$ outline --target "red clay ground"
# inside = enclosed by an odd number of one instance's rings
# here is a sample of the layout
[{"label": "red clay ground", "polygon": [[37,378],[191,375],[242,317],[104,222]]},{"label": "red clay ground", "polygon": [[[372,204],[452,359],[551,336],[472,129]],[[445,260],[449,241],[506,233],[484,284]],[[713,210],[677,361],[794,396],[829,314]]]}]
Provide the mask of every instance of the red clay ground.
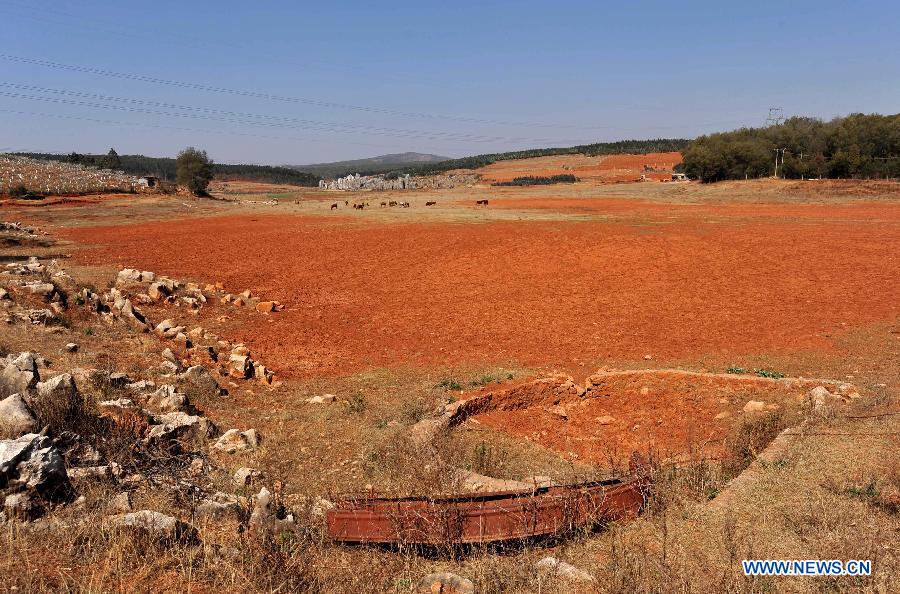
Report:
[{"label": "red clay ground", "polygon": [[[587,397],[567,396],[562,398],[557,407],[548,407],[547,399],[534,398],[533,404],[519,408],[520,394],[513,398],[512,407],[505,404],[502,390],[497,390],[490,410],[477,414],[469,420],[539,444],[565,456],[573,455],[582,462],[602,465],[611,462],[626,462],[633,452],[662,458],[683,457],[688,454],[716,458],[724,453],[724,441],[736,419],[741,418],[744,405],[751,400],[759,401],[790,414],[804,399],[812,384],[779,382],[744,376],[716,376],[711,374],[639,373],[602,375],[602,386],[592,388],[596,392]],[[566,417],[552,412],[564,409]]]},{"label": "red clay ground", "polygon": [[[594,156],[587,156],[578,154],[553,156],[514,160],[500,161],[476,170],[485,181],[509,181],[516,177],[527,176],[549,176],[570,173],[582,180],[594,180],[603,182],[634,181],[640,179],[642,174],[654,179],[670,179],[672,167],[683,160],[680,152]],[[670,173],[652,173],[644,170],[645,165],[657,170]]]},{"label": "red clay ground", "polygon": [[253,314],[248,321],[231,320],[233,336],[241,339],[282,376],[336,375],[373,367],[514,363],[530,367],[570,369],[581,363],[593,365],[608,359],[638,359],[646,353],[664,359],[829,349],[842,329],[897,317],[900,312],[900,208],[897,204],[780,206],[651,206],[640,215],[641,203],[631,203],[638,213],[626,218],[631,223],[590,221],[386,224],[333,218],[287,216],[222,217],[70,230],[64,233],[79,242],[98,246],[74,253],[77,261],[139,267],[181,278],[224,282],[231,291],[248,289],[287,305],[285,311],[267,318]]}]

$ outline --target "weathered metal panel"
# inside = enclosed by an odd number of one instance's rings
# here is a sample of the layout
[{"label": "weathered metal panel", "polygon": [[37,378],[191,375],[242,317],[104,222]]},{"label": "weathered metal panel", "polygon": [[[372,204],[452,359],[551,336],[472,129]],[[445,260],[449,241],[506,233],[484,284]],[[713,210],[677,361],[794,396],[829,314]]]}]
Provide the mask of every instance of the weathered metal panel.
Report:
[{"label": "weathered metal panel", "polygon": [[641,483],[636,477],[625,480],[610,480],[571,485],[546,487],[527,492],[498,492],[429,499],[423,498],[403,498],[351,497],[337,502],[335,507],[326,513],[328,535],[336,541],[363,543],[399,543],[432,545],[451,544],[478,544],[558,534],[582,526],[631,517],[638,513],[643,503]]}]

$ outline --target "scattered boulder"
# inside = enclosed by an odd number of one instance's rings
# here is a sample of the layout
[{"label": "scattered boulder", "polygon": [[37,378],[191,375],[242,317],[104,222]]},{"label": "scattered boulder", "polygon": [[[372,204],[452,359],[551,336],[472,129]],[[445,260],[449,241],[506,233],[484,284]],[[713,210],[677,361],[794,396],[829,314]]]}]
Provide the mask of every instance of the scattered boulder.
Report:
[{"label": "scattered boulder", "polygon": [[814,412],[820,413],[824,411],[830,401],[834,399],[834,395],[823,386],[818,386],[808,391],[808,396]]},{"label": "scattered boulder", "polygon": [[315,396],[305,399],[305,402],[309,404],[330,404],[336,401],[336,396],[332,394],[324,394]]},{"label": "scattered boulder", "polygon": [[130,282],[140,282],[141,278],[141,272],[135,269],[127,268],[118,272],[116,280],[116,284],[122,284]]},{"label": "scattered boulder", "polygon": [[229,358],[229,370],[231,375],[236,378],[245,379],[252,377],[254,368],[249,355],[243,354],[236,354],[232,353]]},{"label": "scattered boulder", "polygon": [[67,471],[68,478],[73,481],[86,480],[102,480],[112,478],[112,472],[110,466],[106,465],[99,466],[95,466],[70,468]]},{"label": "scattered boulder", "polygon": [[80,346],[76,343],[72,342],[65,344],[65,350],[70,353],[74,353],[78,351]]},{"label": "scattered boulder", "polygon": [[271,526],[274,516],[273,509],[273,498],[271,493],[267,488],[263,487],[254,499],[254,504],[248,524],[250,533],[258,538],[264,534]]},{"label": "scattered boulder", "polygon": [[195,515],[200,518],[221,519],[231,517],[239,520],[241,507],[237,497],[221,492],[216,492],[211,498],[205,499],[200,502],[195,509]]},{"label": "scattered boulder", "polygon": [[201,441],[213,437],[216,432],[215,425],[204,417],[196,415],[190,415],[183,412],[172,412],[154,417],[156,423],[149,428],[148,440],[168,440]]},{"label": "scattered boulder", "polygon": [[45,381],[40,382],[36,385],[37,399],[45,401],[63,401],[72,402],[78,395],[78,390],[73,378],[70,374],[66,373],[55,376]]},{"label": "scattered boulder", "polygon": [[749,400],[744,406],[742,410],[746,413],[763,412],[766,410],[766,403],[762,401]]},{"label": "scattered boulder", "polygon": [[124,530],[147,537],[162,543],[199,544],[198,531],[192,526],[171,516],[159,512],[148,510],[139,511],[111,516],[107,519],[111,526],[119,530]]},{"label": "scattered boulder", "polygon": [[256,304],[255,308],[257,312],[266,314],[276,312],[282,310],[280,303],[276,301],[261,301]]},{"label": "scattered boulder", "polygon": [[0,401],[0,434],[17,437],[23,434],[35,432],[38,430],[38,423],[33,412],[24,399],[18,394],[14,394]]},{"label": "scattered boulder", "polygon": [[31,294],[46,297],[51,296],[55,291],[55,286],[51,283],[46,283],[38,281],[26,283],[24,286]]},{"label": "scattered boulder", "polygon": [[599,417],[594,420],[598,423],[597,424],[605,426],[611,424],[615,422],[615,418],[610,415],[604,415]]},{"label": "scattered boulder", "polygon": [[130,325],[135,329],[141,332],[145,332],[149,331],[150,327],[149,323],[144,315],[140,311],[135,308],[129,299],[125,299],[124,303],[121,309],[121,317]]},{"label": "scattered boulder", "polygon": [[261,474],[258,470],[247,467],[242,467],[237,470],[233,476],[233,479],[236,484],[242,487],[250,486],[255,481],[261,477]]},{"label": "scattered boulder", "polygon": [[40,434],[30,433],[13,440],[0,440],[0,487],[5,487],[12,483],[33,491],[45,500],[60,500],[69,498],[71,490],[66,471],[64,458],[54,441],[42,433]]},{"label": "scattered boulder", "polygon": [[4,501],[3,510],[7,518],[11,518],[23,521],[28,521],[36,519],[42,514],[43,510],[41,505],[27,492],[21,492],[6,496]]},{"label": "scattered boulder", "polygon": [[163,350],[161,354],[164,359],[173,363],[178,363],[178,360],[174,352],[168,347]]},{"label": "scattered boulder", "polygon": [[217,395],[221,393],[221,389],[218,383],[209,371],[203,366],[196,365],[190,367],[176,378],[178,382],[189,386],[205,394],[215,394]]},{"label": "scattered boulder", "polygon": [[422,578],[417,585],[417,592],[423,594],[474,594],[475,590],[473,582],[456,574],[448,572],[437,572],[426,575]]},{"label": "scattered boulder", "polygon": [[161,282],[155,282],[150,284],[147,294],[155,301],[161,301],[168,297],[171,293],[170,288],[165,284]]},{"label": "scattered boulder", "polygon": [[237,429],[230,429],[223,434],[216,442],[212,448],[231,454],[255,450],[258,446],[259,442],[259,437],[255,429],[251,429],[243,432]]},{"label": "scattered boulder", "polygon": [[563,420],[567,420],[568,416],[565,408],[559,405],[554,405],[549,407],[545,408],[546,411],[555,416]]},{"label": "scattered boulder", "polygon": [[131,495],[128,491],[124,491],[110,499],[107,506],[110,511],[118,512],[122,514],[131,512],[133,511]]},{"label": "scattered boulder", "polygon": [[171,319],[165,319],[158,324],[154,329],[155,333],[161,336],[165,336],[169,331],[177,327],[175,322]]},{"label": "scattered boulder", "polygon": [[551,556],[543,558],[534,565],[539,571],[550,572],[571,581],[585,583],[596,582],[595,578],[588,573],[568,563],[559,560]]},{"label": "scattered boulder", "polygon": [[178,392],[174,385],[163,385],[153,394],[148,398],[147,403],[148,407],[157,411],[167,413],[171,412],[184,411],[188,406],[188,398],[183,394]]},{"label": "scattered boulder", "polygon": [[6,360],[6,365],[0,373],[0,395],[10,395],[16,393],[23,394],[36,386],[40,378],[34,354],[29,352],[23,352],[16,356],[9,355]]}]

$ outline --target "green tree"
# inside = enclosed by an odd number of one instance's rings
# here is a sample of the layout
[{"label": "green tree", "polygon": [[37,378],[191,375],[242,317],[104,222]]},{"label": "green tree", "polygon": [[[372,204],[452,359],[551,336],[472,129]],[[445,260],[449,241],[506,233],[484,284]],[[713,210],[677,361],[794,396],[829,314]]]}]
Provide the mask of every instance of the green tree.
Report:
[{"label": "green tree", "polygon": [[105,169],[120,170],[122,167],[121,159],[115,150],[112,147],[107,154],[100,162],[100,167]]},{"label": "green tree", "polygon": [[187,188],[195,195],[205,195],[208,186],[213,177],[213,165],[206,152],[198,150],[193,147],[188,147],[179,153],[176,160],[176,180],[178,184]]}]

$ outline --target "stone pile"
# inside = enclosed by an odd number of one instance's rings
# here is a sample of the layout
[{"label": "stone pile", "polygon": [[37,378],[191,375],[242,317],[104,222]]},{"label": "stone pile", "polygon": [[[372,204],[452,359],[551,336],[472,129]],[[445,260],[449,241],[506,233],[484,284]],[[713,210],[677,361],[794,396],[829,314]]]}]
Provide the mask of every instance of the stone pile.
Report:
[{"label": "stone pile", "polygon": [[387,179],[384,175],[364,176],[357,174],[350,174],[345,177],[341,177],[333,180],[320,180],[319,185],[319,189],[334,190],[359,190],[363,189],[372,190],[397,190],[410,189],[413,187],[411,178],[408,174],[394,179]]},{"label": "stone pile", "polygon": [[[249,501],[242,503],[239,497],[214,490],[210,481],[200,484],[190,481],[205,477],[210,470],[204,452],[233,455],[251,452],[260,446],[261,436],[253,429],[230,429],[221,434],[215,424],[197,411],[176,385],[164,385],[155,390],[152,382],[133,382],[124,374],[84,369],[43,377],[50,364],[36,353],[22,352],[0,359],[0,394],[9,394],[0,401],[0,521],[34,521],[56,507],[77,502],[78,486],[87,481],[99,481],[126,489],[111,499],[107,523],[111,528],[141,533],[164,541],[195,542],[197,533],[193,527],[172,517],[150,510],[132,511],[128,489],[140,484],[175,489],[189,488],[199,503],[193,511],[195,517],[220,520],[226,517],[239,522],[244,515],[240,510],[253,506]],[[75,378],[98,380],[100,375],[115,389],[128,390],[134,396],[96,403],[101,416],[131,432],[138,441],[136,447],[192,459],[186,470],[191,479],[136,466],[125,468],[108,460],[78,434],[67,431],[52,436],[46,428],[38,433],[39,411],[49,407],[66,409],[86,398],[78,389]],[[286,530],[285,519],[274,512],[271,495],[256,500],[258,524]],[[191,368],[177,378],[185,385],[218,386],[204,368]],[[259,471],[245,467],[238,473],[244,487],[261,478]],[[134,459],[157,460],[158,455]]]},{"label": "stone pile", "polygon": [[12,190],[22,187],[31,192],[46,194],[79,194],[114,190],[130,192],[136,190],[137,178],[121,172],[56,161],[42,160],[10,155],[0,155],[0,195],[8,195]]}]

